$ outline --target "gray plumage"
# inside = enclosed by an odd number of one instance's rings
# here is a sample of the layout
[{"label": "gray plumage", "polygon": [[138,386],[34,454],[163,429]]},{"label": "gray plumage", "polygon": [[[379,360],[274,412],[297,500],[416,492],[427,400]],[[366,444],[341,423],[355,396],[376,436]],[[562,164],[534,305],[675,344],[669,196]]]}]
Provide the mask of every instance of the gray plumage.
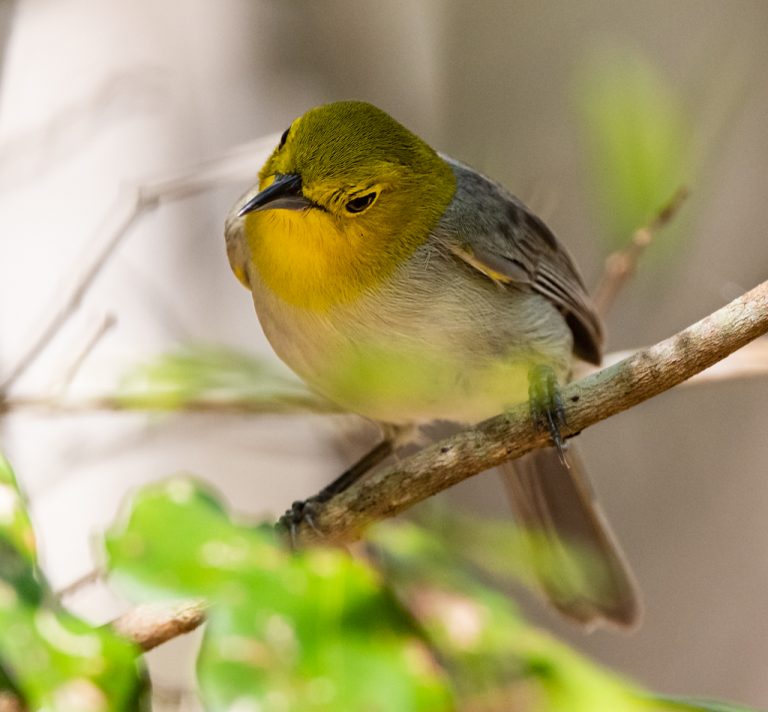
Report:
[{"label": "gray plumage", "polygon": [[557,240],[549,228],[522,203],[498,184],[468,167],[446,157],[457,178],[457,192],[437,228],[436,236],[447,241],[465,239],[477,258],[496,271],[506,275],[516,288],[532,290],[547,299],[561,311],[573,333],[575,355],[590,363],[599,364],[602,355],[603,337],[602,325],[589,298],[583,282],[568,252]]}]

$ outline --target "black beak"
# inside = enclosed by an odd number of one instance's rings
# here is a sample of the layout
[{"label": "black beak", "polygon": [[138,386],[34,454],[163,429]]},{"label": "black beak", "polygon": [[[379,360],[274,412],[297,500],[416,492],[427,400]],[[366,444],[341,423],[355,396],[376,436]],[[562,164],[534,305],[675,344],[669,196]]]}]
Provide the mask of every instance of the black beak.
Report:
[{"label": "black beak", "polygon": [[248,213],[260,210],[277,209],[302,210],[314,206],[314,203],[305,197],[302,192],[302,183],[301,176],[294,174],[278,175],[274,182],[268,187],[246,202],[237,213],[239,218]]}]

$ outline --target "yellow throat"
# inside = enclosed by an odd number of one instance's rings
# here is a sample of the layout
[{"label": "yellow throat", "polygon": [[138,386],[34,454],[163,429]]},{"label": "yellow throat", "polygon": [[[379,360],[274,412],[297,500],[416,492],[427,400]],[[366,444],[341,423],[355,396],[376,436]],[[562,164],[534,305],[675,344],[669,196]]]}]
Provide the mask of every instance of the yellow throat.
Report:
[{"label": "yellow throat", "polygon": [[[259,194],[245,196],[243,205],[259,204],[242,216],[245,253],[238,264],[232,259],[233,270],[246,285],[256,278],[281,299],[294,306],[313,311],[324,311],[352,301],[386,281],[428,238],[455,193],[455,178],[450,167],[425,143],[384,112],[363,102],[341,102],[315,108],[294,122],[260,172]],[[290,176],[291,199],[272,197],[263,206],[258,202],[271,185],[276,188]]]}]

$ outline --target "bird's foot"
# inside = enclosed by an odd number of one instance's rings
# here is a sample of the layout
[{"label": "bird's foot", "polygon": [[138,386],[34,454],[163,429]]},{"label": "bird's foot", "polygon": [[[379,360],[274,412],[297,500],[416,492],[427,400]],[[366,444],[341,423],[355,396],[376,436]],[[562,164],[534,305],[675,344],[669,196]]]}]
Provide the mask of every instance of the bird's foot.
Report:
[{"label": "bird's foot", "polygon": [[529,371],[529,398],[531,418],[539,429],[548,431],[562,463],[567,467],[567,461],[565,457],[566,443],[561,434],[560,428],[566,426],[566,417],[565,410],[556,376],[551,367],[543,365],[536,365]]},{"label": "bird's foot", "polygon": [[292,548],[296,549],[299,527],[304,523],[312,529],[318,536],[322,536],[322,533],[316,524],[314,515],[316,506],[324,500],[320,496],[316,495],[305,500],[294,501],[291,506],[278,520],[276,527],[280,532],[287,534]]}]

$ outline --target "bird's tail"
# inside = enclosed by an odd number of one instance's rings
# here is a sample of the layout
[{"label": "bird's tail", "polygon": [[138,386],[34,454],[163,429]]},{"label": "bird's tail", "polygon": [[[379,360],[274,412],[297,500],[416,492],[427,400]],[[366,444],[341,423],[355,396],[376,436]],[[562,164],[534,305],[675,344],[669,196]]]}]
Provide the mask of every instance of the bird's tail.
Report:
[{"label": "bird's tail", "polygon": [[589,627],[605,622],[627,628],[637,624],[640,616],[640,604],[634,580],[604,516],[597,503],[580,461],[572,446],[565,452],[569,467],[564,466],[555,448],[538,449],[500,468],[515,517],[520,526],[536,579],[553,606],[570,619]]}]

